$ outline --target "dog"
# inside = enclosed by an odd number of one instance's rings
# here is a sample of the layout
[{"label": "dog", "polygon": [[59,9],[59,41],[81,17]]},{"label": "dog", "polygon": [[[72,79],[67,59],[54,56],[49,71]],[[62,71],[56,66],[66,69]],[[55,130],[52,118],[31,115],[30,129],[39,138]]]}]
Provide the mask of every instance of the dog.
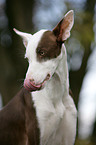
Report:
[{"label": "dog", "polygon": [[74,22],[74,14],[73,10],[70,10],[52,31],[46,30],[41,30],[34,34],[34,35],[18,31],[18,30],[14,29],[15,32],[23,38],[23,43],[26,48],[26,52],[25,57],[28,59],[29,65],[24,82],[24,86],[16,96],[0,111],[0,145],[73,145],[75,141],[76,129],[77,111],[72,98],[69,94],[69,82],[68,73],[67,56],[66,49],[64,43],[65,40],[70,37],[70,32]]}]

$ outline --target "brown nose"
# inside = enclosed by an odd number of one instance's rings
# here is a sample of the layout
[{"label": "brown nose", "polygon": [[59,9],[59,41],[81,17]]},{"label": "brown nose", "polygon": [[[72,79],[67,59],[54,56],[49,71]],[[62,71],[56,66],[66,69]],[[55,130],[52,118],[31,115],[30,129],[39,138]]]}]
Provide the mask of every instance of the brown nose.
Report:
[{"label": "brown nose", "polygon": [[47,74],[46,80],[48,80],[50,78],[50,74]]},{"label": "brown nose", "polygon": [[30,82],[35,83],[34,79],[29,79]]}]

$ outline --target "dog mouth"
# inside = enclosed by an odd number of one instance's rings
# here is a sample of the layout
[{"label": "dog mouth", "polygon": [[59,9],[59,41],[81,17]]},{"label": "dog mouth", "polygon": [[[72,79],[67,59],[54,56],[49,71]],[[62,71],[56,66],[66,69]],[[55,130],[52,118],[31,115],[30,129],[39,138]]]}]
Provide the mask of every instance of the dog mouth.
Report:
[{"label": "dog mouth", "polygon": [[50,79],[50,74],[48,74],[42,83],[38,84],[34,84],[36,83],[32,80],[28,79],[29,80],[25,79],[24,84],[24,88],[28,90],[29,92],[36,91],[43,89],[45,82]]}]

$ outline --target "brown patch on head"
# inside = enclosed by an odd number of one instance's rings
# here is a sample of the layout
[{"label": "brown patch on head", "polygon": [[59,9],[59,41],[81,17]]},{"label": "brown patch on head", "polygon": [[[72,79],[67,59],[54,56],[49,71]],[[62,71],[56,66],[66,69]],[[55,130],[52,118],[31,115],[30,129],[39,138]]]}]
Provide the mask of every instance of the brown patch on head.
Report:
[{"label": "brown patch on head", "polygon": [[59,42],[58,43],[57,38],[52,31],[46,31],[43,35],[40,41],[36,50],[37,56],[37,58],[40,62],[42,60],[46,60],[50,59],[55,58],[58,56],[59,56],[59,55],[61,51],[61,44],[63,44]]}]

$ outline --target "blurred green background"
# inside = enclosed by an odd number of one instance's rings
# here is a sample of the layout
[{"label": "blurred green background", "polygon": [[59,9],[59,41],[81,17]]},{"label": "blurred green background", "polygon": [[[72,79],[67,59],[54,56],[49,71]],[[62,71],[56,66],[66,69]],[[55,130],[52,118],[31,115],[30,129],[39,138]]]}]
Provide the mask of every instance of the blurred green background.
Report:
[{"label": "blurred green background", "polygon": [[24,79],[28,65],[27,61],[24,57],[25,49],[21,40],[13,31],[13,28],[17,28],[18,30],[30,33],[34,33],[39,30],[43,28],[47,29],[52,30],[55,26],[62,18],[67,11],[73,9],[75,16],[75,21],[74,26],[71,32],[71,37],[67,40],[65,44],[67,49],[68,55],[69,76],[70,82],[70,87],[74,95],[74,99],[76,106],[78,110],[78,121],[77,132],[76,145],[96,145],[96,1],[94,0],[0,0],[0,106],[1,108],[8,103],[11,98],[18,92],[23,85]]}]

